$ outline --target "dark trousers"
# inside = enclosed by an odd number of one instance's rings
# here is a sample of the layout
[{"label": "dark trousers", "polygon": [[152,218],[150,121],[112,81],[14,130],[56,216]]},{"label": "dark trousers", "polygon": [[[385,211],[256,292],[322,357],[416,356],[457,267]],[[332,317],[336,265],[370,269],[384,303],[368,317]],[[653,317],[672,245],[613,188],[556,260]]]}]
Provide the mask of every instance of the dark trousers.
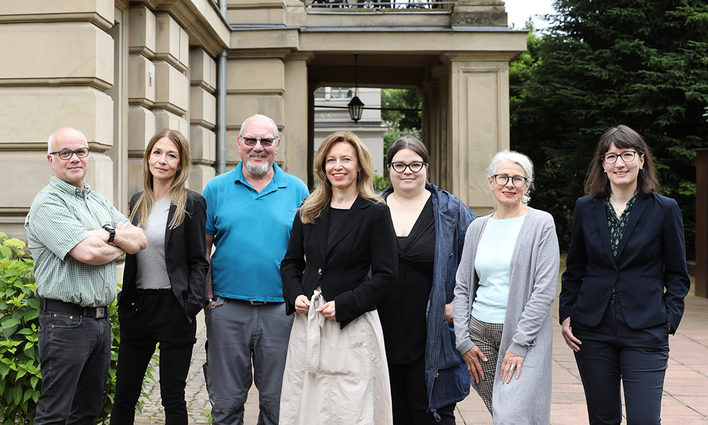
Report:
[{"label": "dark trousers", "polygon": [[596,327],[587,327],[572,323],[574,335],[582,341],[581,349],[575,355],[585,392],[590,425],[620,425],[622,418],[622,407],[620,391],[620,381],[623,385],[625,398],[627,425],[660,425],[660,412],[664,378],[669,355],[668,327],[664,324],[644,329],[631,329],[627,325],[621,309],[621,299],[613,294],[601,323]]},{"label": "dark trousers", "polygon": [[160,346],[160,389],[167,425],[184,425],[188,424],[185,397],[185,388],[196,332],[196,322],[189,323],[180,305],[170,290],[149,290],[140,291],[136,309],[124,308],[119,309],[120,331],[121,338],[119,348],[115,401],[111,414],[111,424],[116,425],[133,424],[136,404],[139,398],[146,369],[158,342]]},{"label": "dark trousers", "polygon": [[389,370],[393,410],[394,425],[455,425],[454,409],[455,403],[436,410],[441,418],[441,422],[436,422],[434,416],[427,411],[429,404],[424,377],[425,369],[425,356],[421,355],[413,364],[389,364]]},{"label": "dark trousers", "polygon": [[38,337],[40,361],[42,376],[41,392],[37,404],[34,424],[40,425],[51,424],[82,424],[91,425],[101,412],[103,403],[103,393],[110,363],[111,334],[110,323],[107,318],[96,319],[75,314],[44,311],[39,316],[40,327]]}]

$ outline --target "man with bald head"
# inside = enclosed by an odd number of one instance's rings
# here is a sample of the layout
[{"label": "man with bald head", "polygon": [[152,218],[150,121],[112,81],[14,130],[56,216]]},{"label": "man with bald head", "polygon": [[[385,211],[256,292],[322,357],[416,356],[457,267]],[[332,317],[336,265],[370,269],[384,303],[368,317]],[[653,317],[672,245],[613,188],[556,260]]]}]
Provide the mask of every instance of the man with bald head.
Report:
[{"label": "man with bald head", "polygon": [[36,282],[36,295],[40,300],[39,348],[42,377],[41,392],[38,400],[34,424],[92,424],[101,413],[103,401],[103,392],[110,362],[110,352],[112,339],[107,306],[115,299],[117,282],[115,261],[127,252],[133,254],[145,248],[146,242],[142,229],[136,227],[107,200],[92,190],[85,180],[90,149],[83,133],[73,128],[60,128],[49,137],[47,159],[52,170],[49,184],[36,195],[25,222],[29,248],[33,257]]},{"label": "man with bald head", "polygon": [[[205,316],[208,343],[206,373],[213,425],[242,425],[244,417],[244,406],[250,386],[254,381],[259,393],[259,410],[258,425],[274,425],[278,423],[280,396],[289,336],[293,318],[286,315],[279,267],[285,253],[295,212],[309,191],[300,179],[281,170],[274,160],[281,143],[276,125],[272,119],[263,115],[255,115],[244,120],[236,142],[241,161],[234,169],[209,180],[203,194],[207,202],[206,238],[207,257],[211,257],[211,274],[207,279],[209,300]],[[212,246],[216,248],[212,257]]]}]

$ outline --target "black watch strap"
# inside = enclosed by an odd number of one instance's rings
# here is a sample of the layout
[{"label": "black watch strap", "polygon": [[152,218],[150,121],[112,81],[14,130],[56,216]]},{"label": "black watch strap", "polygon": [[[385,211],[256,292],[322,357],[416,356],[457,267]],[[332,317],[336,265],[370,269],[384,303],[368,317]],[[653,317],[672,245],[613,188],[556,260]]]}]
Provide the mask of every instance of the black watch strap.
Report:
[{"label": "black watch strap", "polygon": [[112,225],[108,224],[105,224],[101,227],[105,230],[109,232],[109,238],[107,242],[108,244],[112,244],[114,242],[115,238],[115,229]]}]

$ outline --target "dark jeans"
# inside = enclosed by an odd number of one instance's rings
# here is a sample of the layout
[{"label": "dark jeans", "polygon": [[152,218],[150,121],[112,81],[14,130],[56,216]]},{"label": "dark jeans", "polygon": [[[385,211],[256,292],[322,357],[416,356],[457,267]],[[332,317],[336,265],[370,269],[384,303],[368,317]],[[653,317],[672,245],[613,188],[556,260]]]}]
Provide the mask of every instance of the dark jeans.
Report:
[{"label": "dark jeans", "polygon": [[160,343],[160,387],[167,425],[184,425],[188,424],[185,396],[185,388],[196,332],[196,322],[189,323],[182,308],[170,290],[140,291],[136,311],[126,308],[119,309],[120,331],[121,338],[119,348],[115,401],[111,414],[111,424],[134,424],[135,407],[140,395],[146,368],[155,350],[156,344]]},{"label": "dark jeans", "polygon": [[53,424],[84,424],[91,425],[101,412],[103,403],[103,393],[110,362],[111,336],[110,323],[107,318],[96,319],[74,314],[47,311],[39,314],[40,327],[38,337],[42,378],[41,391],[37,404],[34,424],[38,425]]},{"label": "dark jeans", "polygon": [[613,295],[601,323],[596,327],[588,327],[572,323],[574,335],[582,341],[581,349],[575,355],[585,392],[590,425],[620,425],[622,418],[622,407],[620,391],[620,381],[624,385],[627,425],[660,425],[660,412],[664,378],[669,354],[668,331],[666,324],[644,329],[631,329],[627,325],[620,306],[621,301],[617,296]]},{"label": "dark jeans", "polygon": [[427,411],[429,402],[424,378],[425,366],[425,356],[421,355],[413,364],[389,364],[389,370],[393,410],[394,425],[455,425],[454,409],[455,403],[436,410],[441,418],[441,422],[436,422],[434,416]]}]

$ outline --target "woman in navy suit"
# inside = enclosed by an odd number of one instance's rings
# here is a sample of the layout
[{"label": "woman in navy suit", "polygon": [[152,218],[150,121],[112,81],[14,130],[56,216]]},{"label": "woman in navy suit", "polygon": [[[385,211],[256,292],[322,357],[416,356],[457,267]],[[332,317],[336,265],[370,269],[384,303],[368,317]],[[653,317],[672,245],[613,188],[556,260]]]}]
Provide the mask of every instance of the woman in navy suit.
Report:
[{"label": "woman in navy suit", "polygon": [[584,185],[587,196],[577,199],[566,271],[562,277],[559,317],[565,342],[574,351],[585,392],[590,424],[620,424],[622,417],[620,381],[624,388],[627,424],[659,425],[663,384],[669,351],[668,335],[676,332],[684,310],[684,298],[690,287],[686,264],[683,226],[681,213],[675,200],[657,194],[659,185],[651,153],[643,138],[629,127],[622,125],[609,130],[601,136]]},{"label": "woman in navy suit", "polygon": [[396,281],[398,269],[396,238],[388,207],[373,190],[374,169],[371,155],[357,136],[349,132],[338,132],[330,135],[321,144],[314,158],[314,169],[318,182],[317,188],[304,202],[295,217],[286,254],[280,266],[287,314],[296,313],[290,337],[283,381],[279,421],[280,425],[346,424],[351,425],[392,425],[391,398],[383,335],[376,307]]},{"label": "woman in navy suit", "polygon": [[205,231],[206,201],[201,195],[185,188],[191,165],[188,140],[176,130],[163,130],[154,135],[146,148],[143,161],[144,191],[133,196],[131,200],[131,221],[144,229],[147,239],[147,248],[135,255],[127,255],[122,290],[119,300],[120,339],[115,400],[111,415],[111,424],[133,424],[136,404],[139,397],[146,368],[159,341],[160,347],[160,387],[167,425],[187,425],[187,414],[184,390],[196,333],[195,315],[202,309],[208,265],[205,255]]}]

